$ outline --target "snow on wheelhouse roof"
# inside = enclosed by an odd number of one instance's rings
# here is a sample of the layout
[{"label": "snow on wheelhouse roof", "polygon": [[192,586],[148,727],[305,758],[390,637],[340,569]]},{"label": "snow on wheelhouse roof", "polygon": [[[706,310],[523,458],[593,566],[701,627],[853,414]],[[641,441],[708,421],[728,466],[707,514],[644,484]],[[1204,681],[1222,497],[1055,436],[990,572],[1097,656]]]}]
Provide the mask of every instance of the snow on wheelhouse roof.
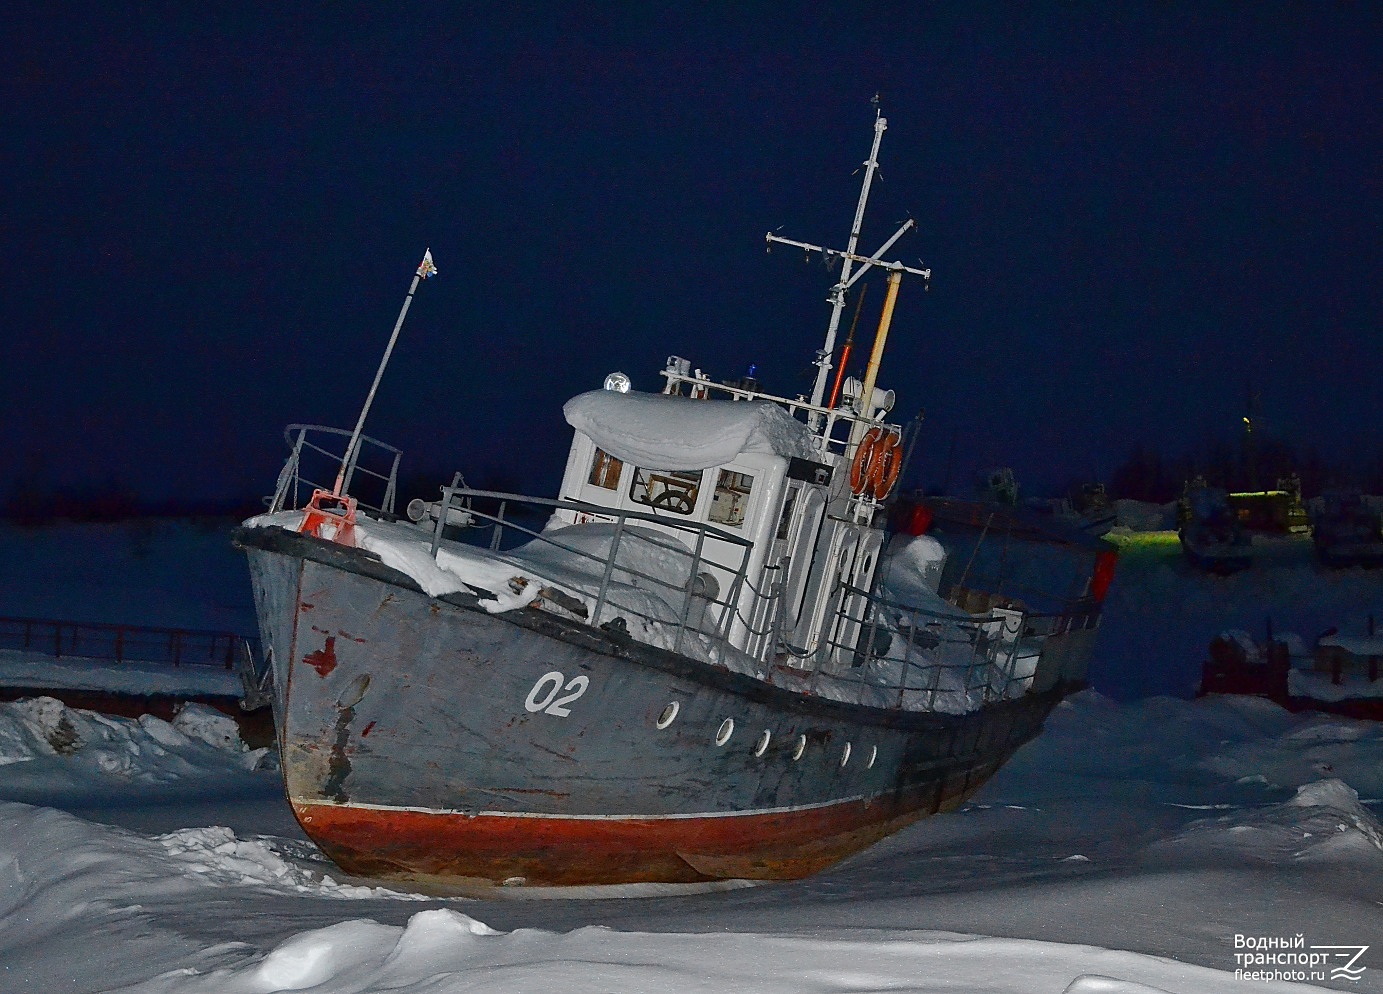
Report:
[{"label": "snow on wheelhouse roof", "polygon": [[590,437],[601,449],[630,464],[666,470],[701,470],[729,463],[744,452],[819,459],[815,438],[804,424],[796,420],[776,404],[759,401],[704,400],[658,394],[593,390],[570,399],[564,407],[564,417],[572,427]]}]

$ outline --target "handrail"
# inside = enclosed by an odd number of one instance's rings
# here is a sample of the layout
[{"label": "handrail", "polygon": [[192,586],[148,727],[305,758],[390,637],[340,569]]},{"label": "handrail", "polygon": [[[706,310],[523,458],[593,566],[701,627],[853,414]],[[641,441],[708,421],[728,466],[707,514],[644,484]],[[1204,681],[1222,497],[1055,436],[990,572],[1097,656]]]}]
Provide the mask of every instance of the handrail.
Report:
[{"label": "handrail", "polygon": [[[556,509],[570,510],[585,513],[596,513],[614,518],[622,518],[671,526],[683,531],[704,531],[708,536],[746,548],[752,547],[753,542],[740,535],[725,531],[707,523],[651,513],[609,508],[582,501],[560,498],[543,498],[504,492],[473,489],[467,487],[443,488],[443,492],[451,488],[459,495],[469,498],[474,497],[547,506]],[[535,535],[539,534],[513,525],[528,534]],[[493,520],[493,516],[482,515]]]},{"label": "handrail", "polygon": [[[490,544],[492,552],[498,545],[499,530],[505,527],[600,567],[598,582],[567,581],[568,585],[596,599],[586,621],[599,627],[609,605],[615,569],[670,595],[663,599],[676,618],[672,619],[647,616],[623,603],[619,611],[675,628],[671,636],[672,651],[679,651],[688,628],[727,644],[753,542],[702,522],[677,520],[655,514],[604,508],[582,502],[452,486],[441,488],[442,498],[433,532],[432,553],[435,557],[442,544],[445,525],[453,510],[464,511],[472,518],[491,522],[497,534]],[[514,504],[536,506],[579,513],[599,513],[614,520],[609,551],[600,556],[575,547],[551,535],[502,517],[505,509]],[[674,534],[663,550],[680,554],[687,559],[687,581],[677,585],[641,570],[635,564],[619,562],[619,551],[631,523],[658,524],[695,539],[691,549],[682,546]],[[735,576],[725,597],[704,598],[708,606],[714,604],[721,610],[721,618],[710,632],[702,628],[700,615],[693,621],[693,598],[701,596],[694,589],[704,563]],[[705,538],[714,538],[739,549],[739,564],[721,563],[705,556]],[[473,506],[476,498],[500,503],[494,515]],[[507,561],[514,562],[512,558],[496,552]]]},{"label": "handrail", "polygon": [[[822,678],[838,682],[847,678],[856,685],[860,701],[868,688],[896,694],[894,707],[918,710],[905,704],[909,692],[925,695],[921,710],[934,710],[941,695],[958,693],[975,704],[1022,696],[1031,686],[1033,673],[1017,673],[1024,637],[1032,622],[1062,616],[1020,612],[961,617],[903,603],[875,592],[872,599],[870,619],[849,618],[843,596],[832,611],[837,623],[826,630],[833,633],[847,620],[858,626],[850,642],[843,642],[827,633],[813,651],[802,656],[813,661],[812,686]],[[879,640],[880,614],[889,610],[909,623],[888,626],[888,639]],[[837,588],[845,594],[862,594],[862,590],[843,583]],[[944,673],[953,673],[949,686],[942,687]],[[901,636],[905,641],[900,654],[895,640]],[[1007,637],[994,629],[1002,624]]]},{"label": "handrail", "polygon": [[[270,512],[295,509],[304,503],[304,497],[316,489],[331,490],[335,474],[339,472],[352,432],[330,426],[303,424],[289,424],[283,434],[291,451],[278,477],[274,495],[267,499]],[[383,493],[376,503],[357,497],[358,505],[393,517],[397,491],[397,473],[402,454],[400,449],[368,436],[361,435],[359,444],[345,469],[342,490],[348,493],[357,473],[383,484]],[[389,464],[387,472],[360,465],[360,458],[367,445],[372,453],[377,450]],[[311,440],[309,433],[337,436],[343,440],[338,451]],[[305,473],[302,466],[304,452],[313,454],[314,468]]]},{"label": "handrail", "polygon": [[[752,542],[704,523],[572,501],[458,487],[444,487],[433,536],[434,552],[441,547],[443,526],[454,510],[463,510],[482,527],[509,528],[595,566],[587,578],[565,581],[567,586],[595,600],[586,623],[599,626],[609,611],[616,570],[653,592],[661,589],[671,615],[653,616],[631,604],[618,604],[618,613],[630,619],[642,617],[665,627],[668,648],[681,652],[688,632],[693,630],[761,662],[777,659],[790,648],[783,643],[781,583],[768,585],[767,591],[758,588],[745,569]],[[831,692],[862,697],[871,689],[896,694],[896,706],[910,710],[935,710],[941,697],[953,693],[974,704],[1021,695],[1031,686],[1031,673],[1016,674],[1023,634],[1033,623],[1063,615],[993,613],[962,616],[910,604],[842,582],[822,639],[793,666],[815,694],[822,679],[853,688]],[[608,548],[595,554],[512,519],[512,509],[516,504],[599,515],[613,526]],[[687,567],[687,583],[671,583],[620,559],[621,542],[628,542],[630,524],[665,525],[676,533],[666,549],[680,554],[677,576]],[[712,628],[696,615],[692,586],[704,562],[735,574],[724,596],[705,599],[721,611]],[[705,539],[717,538],[740,550],[739,568],[705,558]],[[879,635],[886,613],[901,619],[902,625],[888,623],[891,647]],[[492,513],[475,508],[477,498],[498,505]],[[870,605],[867,614],[859,613],[860,596]],[[732,629],[739,632],[734,645],[728,641]],[[523,561],[497,553],[516,566]],[[1007,638],[997,630],[999,624],[1008,626]],[[746,594],[752,598],[753,608],[743,603]]]}]

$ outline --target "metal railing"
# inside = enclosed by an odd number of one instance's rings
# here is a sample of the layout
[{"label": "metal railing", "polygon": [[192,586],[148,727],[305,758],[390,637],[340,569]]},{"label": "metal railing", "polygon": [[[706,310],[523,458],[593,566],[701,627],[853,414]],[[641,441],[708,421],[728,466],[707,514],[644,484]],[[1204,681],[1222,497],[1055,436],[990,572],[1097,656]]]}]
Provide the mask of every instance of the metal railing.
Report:
[{"label": "metal railing", "polygon": [[[1006,610],[975,617],[936,613],[843,584],[839,585],[820,640],[807,652],[788,646],[784,631],[781,568],[770,567],[759,590],[745,574],[752,543],[741,537],[701,523],[574,502],[451,486],[444,487],[433,527],[432,555],[453,543],[450,521],[469,520],[465,528],[478,530],[471,547],[499,550],[506,531],[563,552],[586,576],[574,580],[572,569],[565,569],[561,586],[582,596],[580,600],[546,588],[540,595],[592,625],[630,633],[639,628],[639,638],[682,653],[692,632],[716,650],[769,664],[769,680],[837,698],[915,710],[951,709],[959,702],[968,708],[1021,695],[1031,687],[1043,637],[1055,629],[1060,617]],[[574,546],[558,532],[540,531],[514,518],[522,507],[596,516],[610,527],[608,544],[596,552]],[[653,544],[661,557],[678,562],[675,582],[647,571],[620,552],[640,542]],[[709,571],[732,577],[723,595],[706,596],[703,579]],[[707,552],[707,539],[717,539],[738,551],[733,561],[721,562]],[[667,611],[650,611],[629,594],[634,590],[655,595]],[[533,570],[523,556],[498,553],[518,568]],[[646,634],[661,627],[661,638]]]},{"label": "metal railing", "polygon": [[[563,584],[592,599],[591,605],[580,604],[590,625],[605,627],[623,618],[626,630],[630,619],[638,619],[660,629],[669,649],[681,652],[688,632],[695,632],[717,643],[730,643],[739,613],[739,601],[746,589],[746,571],[752,543],[742,537],[700,522],[679,520],[670,516],[597,507],[585,503],[450,486],[441,488],[442,496],[433,531],[432,554],[437,555],[453,510],[470,516],[472,528],[494,528],[488,544],[490,551],[499,550],[507,530],[573,557],[564,567],[588,568],[585,578],[567,578]],[[608,546],[597,553],[564,542],[560,532],[539,531],[523,524],[515,509],[565,510],[577,515],[598,516],[611,527]],[[640,568],[632,556],[620,557],[637,547],[636,542],[650,546],[664,563],[678,564],[667,571],[679,578],[674,582]],[[650,592],[670,610],[668,615],[648,611],[631,592],[635,589]],[[738,551],[731,561],[719,561],[706,547],[709,538]],[[724,578],[729,581],[722,597],[719,589]],[[547,596],[561,606],[561,601],[551,591]],[[496,507],[493,513],[483,509],[487,504]]]},{"label": "metal railing", "polygon": [[[305,506],[316,489],[331,491],[352,435],[349,430],[317,425],[291,424],[284,431],[291,452],[279,475],[274,495],[266,500],[270,511],[294,510]],[[402,450],[362,434],[355,456],[344,469],[343,490],[356,498],[359,506],[393,517],[397,488],[397,473]],[[365,481],[364,494],[351,492],[352,484],[358,482],[357,476]],[[370,465],[362,465],[362,457],[367,454]]]},{"label": "metal railing", "polygon": [[[744,573],[751,543],[709,526],[660,516],[460,487],[446,487],[433,531],[433,551],[444,547],[443,532],[448,510],[466,511],[475,527],[495,530],[478,536],[477,547],[498,548],[505,529],[560,550],[587,568],[584,583],[564,578],[563,585],[584,595],[574,614],[591,624],[631,632],[662,627],[662,638],[638,637],[680,652],[687,649],[687,636],[693,632],[722,652],[730,651],[769,665],[769,680],[838,699],[915,710],[956,710],[1023,695],[1031,686],[1043,636],[1052,630],[1057,617],[998,610],[977,618],[932,612],[842,584],[826,621],[825,634],[809,652],[796,651],[786,644],[779,570],[771,570],[758,590]],[[561,532],[541,532],[505,516],[525,505],[599,516],[610,525],[609,542],[597,554],[564,541]],[[650,573],[620,554],[633,542],[654,542],[658,552],[679,562],[676,583]],[[697,581],[709,567],[733,578],[723,597],[696,593]],[[708,537],[726,542],[737,550],[736,562],[718,562],[705,551]],[[668,612],[650,612],[629,597],[631,587],[656,594]],[[651,535],[643,525],[660,525],[659,534]],[[526,566],[521,556],[511,557],[515,565]]]},{"label": "metal railing", "polygon": [[36,653],[56,658],[74,657],[112,661],[150,663],[175,667],[206,667],[234,670],[246,653],[253,659],[256,640],[235,633],[29,618],[0,618],[0,649]]},{"label": "metal railing", "polygon": [[902,604],[876,592],[869,598],[866,618],[853,615],[850,595],[862,595],[866,592],[842,585],[821,641],[808,653],[798,655],[785,645],[779,646],[778,663],[784,663],[817,694],[909,710],[967,710],[1007,698],[1020,697],[1031,688],[1045,638],[1058,617],[1004,610],[977,617],[963,617]]}]

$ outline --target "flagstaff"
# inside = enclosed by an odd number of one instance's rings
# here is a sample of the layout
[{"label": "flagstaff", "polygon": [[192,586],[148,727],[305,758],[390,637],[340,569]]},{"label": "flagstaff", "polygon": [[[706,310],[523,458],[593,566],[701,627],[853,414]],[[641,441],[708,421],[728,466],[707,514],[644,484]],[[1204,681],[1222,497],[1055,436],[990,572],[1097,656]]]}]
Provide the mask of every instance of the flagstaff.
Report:
[{"label": "flagstaff", "polygon": [[360,438],[369,410],[420,281],[438,273],[428,247],[413,278],[380,364],[366,398],[345,453],[332,492],[333,496],[341,497],[349,485],[349,477],[354,465]]}]

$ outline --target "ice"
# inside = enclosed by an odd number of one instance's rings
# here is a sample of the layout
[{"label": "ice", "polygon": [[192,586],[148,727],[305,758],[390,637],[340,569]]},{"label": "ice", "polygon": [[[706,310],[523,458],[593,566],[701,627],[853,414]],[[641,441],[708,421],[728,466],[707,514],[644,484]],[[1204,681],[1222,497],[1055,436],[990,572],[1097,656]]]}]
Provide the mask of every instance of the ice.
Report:
[{"label": "ice", "polygon": [[[1056,711],[1049,733],[1022,751],[972,805],[918,824],[832,871],[802,882],[707,892],[666,886],[634,898],[594,900],[588,890],[437,903],[416,894],[337,881],[305,843],[242,836],[223,826],[193,824],[149,835],[115,829],[42,808],[0,803],[0,965],[0,988],[195,994],[307,990],[338,992],[548,991],[944,991],[1222,994],[1245,989],[1234,976],[1233,934],[1307,934],[1312,942],[1366,943],[1381,921],[1377,904],[1355,898],[1383,884],[1378,820],[1351,783],[1383,758],[1376,725],[1323,716],[1293,716],[1261,701],[1160,699],[1129,706],[1086,692]],[[1335,778],[1277,769],[1279,787],[1235,783],[1238,768],[1272,769],[1294,742],[1346,771]],[[1367,970],[1351,990],[1383,991],[1377,970]],[[48,705],[34,727],[55,728],[57,711]],[[38,738],[32,742],[36,760],[56,761]],[[138,723],[114,719],[139,746]],[[91,728],[89,716],[71,712],[73,727]],[[332,912],[344,900],[367,913]],[[84,947],[82,958],[64,955],[74,942]],[[1304,988],[1255,983],[1268,992]]]}]

